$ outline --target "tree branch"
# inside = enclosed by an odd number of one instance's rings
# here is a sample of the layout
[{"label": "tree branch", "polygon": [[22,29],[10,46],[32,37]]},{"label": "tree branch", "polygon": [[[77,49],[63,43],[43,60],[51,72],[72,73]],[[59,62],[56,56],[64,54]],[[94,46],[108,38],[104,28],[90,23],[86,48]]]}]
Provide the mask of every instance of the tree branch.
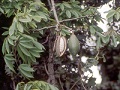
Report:
[{"label": "tree branch", "polygon": [[54,13],[54,17],[57,23],[56,26],[56,30],[59,31],[60,31],[58,27],[59,25],[59,21],[55,7],[55,5],[54,0],[51,0],[53,13]]},{"label": "tree branch", "polygon": [[63,86],[61,82],[60,77],[58,78],[59,80],[59,82],[62,90],[64,90]]},{"label": "tree branch", "polygon": [[76,84],[81,80],[79,78],[73,85],[70,89],[71,90],[73,89]]},{"label": "tree branch", "polygon": [[33,29],[35,30],[31,29],[34,31],[40,31],[46,29],[55,28],[56,26],[55,25],[53,26],[44,27],[39,29]]},{"label": "tree branch", "polygon": [[93,15],[89,15],[87,16],[83,16],[76,18],[64,19],[66,20],[59,21],[60,23],[70,21],[76,20],[82,18],[89,17],[93,17]]},{"label": "tree branch", "polygon": [[[82,16],[77,18],[71,18],[71,19],[67,19],[60,21],[57,19],[58,20],[58,23],[68,22],[69,21],[77,20],[81,18],[85,18],[85,17],[92,17],[92,15],[91,16]],[[53,26],[47,26],[47,27],[44,27],[39,29],[35,29],[34,31],[40,31],[45,29],[56,28],[56,25],[53,25]],[[66,27],[65,25],[60,25]],[[58,26],[57,27],[58,28]],[[71,29],[69,28],[69,29]],[[55,15],[56,16],[56,15]],[[67,27],[68,28],[68,27]],[[58,31],[59,31],[59,30]]]}]

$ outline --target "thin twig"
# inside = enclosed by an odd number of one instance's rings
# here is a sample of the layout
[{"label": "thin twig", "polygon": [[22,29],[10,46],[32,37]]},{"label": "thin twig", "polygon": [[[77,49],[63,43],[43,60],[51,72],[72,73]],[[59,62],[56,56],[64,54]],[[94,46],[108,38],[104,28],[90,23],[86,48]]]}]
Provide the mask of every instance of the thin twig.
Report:
[{"label": "thin twig", "polygon": [[59,80],[59,82],[62,90],[64,90],[63,86],[61,82],[60,77],[58,78]]},{"label": "thin twig", "polygon": [[64,27],[69,30],[72,31],[72,28],[67,27],[69,26],[63,25],[59,25],[63,27]]},{"label": "thin twig", "polygon": [[15,90],[15,85],[14,76],[11,78],[13,82],[13,89]]},{"label": "thin twig", "polygon": [[93,17],[93,15],[89,15],[87,16],[83,16],[76,18],[65,19],[58,22],[61,22],[59,23],[70,21],[76,20],[82,18],[89,17]]},{"label": "thin twig", "polygon": [[[82,18],[89,17],[93,17],[91,16],[80,16],[82,17],[68,19],[65,19],[61,21],[58,20],[60,24],[61,23],[71,21],[76,20]],[[34,31],[40,31],[46,29],[55,28],[56,26],[54,24],[53,26],[49,26],[38,29],[33,29],[35,30],[31,29]],[[66,25],[61,25],[64,26]]]},{"label": "thin twig", "polygon": [[31,29],[34,31],[40,31],[46,29],[55,28],[56,26],[55,25],[53,26],[44,27],[39,29],[33,29],[35,30]]},{"label": "thin twig", "polygon": [[44,44],[48,42],[48,40],[49,34],[46,39],[42,44]]},{"label": "thin twig", "polygon": [[50,0],[46,0],[48,1],[48,4],[50,8],[50,10],[52,6]]},{"label": "thin twig", "polygon": [[48,72],[46,64],[44,62],[44,67],[47,74],[48,76],[49,74],[49,72]]},{"label": "thin twig", "polygon": [[71,90],[73,89],[76,84],[80,81],[80,79],[76,81],[70,89]]}]

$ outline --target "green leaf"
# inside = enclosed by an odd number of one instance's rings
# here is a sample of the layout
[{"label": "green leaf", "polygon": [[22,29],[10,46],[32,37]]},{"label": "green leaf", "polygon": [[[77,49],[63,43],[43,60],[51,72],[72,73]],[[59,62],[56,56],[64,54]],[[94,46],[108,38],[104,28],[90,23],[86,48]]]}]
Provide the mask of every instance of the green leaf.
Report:
[{"label": "green leaf", "polygon": [[20,57],[22,58],[23,62],[27,63],[25,62],[27,62],[23,53],[19,47],[20,46],[17,46],[17,50]]},{"label": "green leaf", "polygon": [[32,62],[36,62],[36,60],[35,56],[31,55],[30,59]]},{"label": "green leaf", "polygon": [[120,35],[118,33],[117,38],[117,39],[120,43]]},{"label": "green leaf", "polygon": [[96,32],[98,36],[102,38],[103,37],[105,36],[101,33],[97,32]]},{"label": "green leaf", "polygon": [[[33,85],[29,85],[27,88],[27,90],[31,90],[32,86]],[[26,89],[25,88],[25,90],[26,90]]]},{"label": "green leaf", "polygon": [[64,9],[64,5],[62,4],[60,4],[60,7],[63,12]]},{"label": "green leaf", "polygon": [[35,22],[33,21],[32,21],[28,23],[30,26],[31,27],[34,29],[38,27],[37,26]]},{"label": "green leaf", "polygon": [[29,43],[33,40],[23,37],[21,37],[20,40],[21,43]]},{"label": "green leaf", "polygon": [[20,64],[18,68],[22,75],[26,77],[27,78],[34,78],[31,72],[30,72],[23,70],[21,65]]},{"label": "green leaf", "polygon": [[70,0],[70,2],[75,2],[75,0]]},{"label": "green leaf", "polygon": [[108,43],[109,41],[110,36],[103,36],[102,38],[101,36],[103,43]]},{"label": "green leaf", "polygon": [[[32,86],[33,86],[32,83],[27,83],[26,85],[25,83],[24,90],[31,90]],[[32,90],[34,90],[33,88]],[[35,90],[36,90],[36,89],[35,88]]]},{"label": "green leaf", "polygon": [[20,42],[20,45],[26,48],[31,49],[29,48],[34,48],[32,44],[30,43],[24,42]]},{"label": "green leaf", "polygon": [[10,36],[9,38],[13,40],[17,40],[17,37],[15,36]]},{"label": "green leaf", "polygon": [[5,36],[9,34],[9,31],[5,31],[5,32],[1,34],[4,36]]},{"label": "green leaf", "polygon": [[111,18],[108,18],[108,22],[112,22],[113,21],[113,17],[109,17]]},{"label": "green leaf", "polygon": [[41,22],[41,16],[32,16],[33,19],[37,22]]},{"label": "green leaf", "polygon": [[36,47],[29,49],[36,52],[43,52],[43,50],[41,50]]},{"label": "green leaf", "polygon": [[7,15],[8,18],[12,15],[14,14],[14,9],[6,9],[8,10]]},{"label": "green leaf", "polygon": [[39,50],[45,49],[43,45],[36,41],[33,41],[34,45],[39,49],[41,49]]},{"label": "green leaf", "polygon": [[34,56],[39,58],[40,56],[41,55],[37,52],[30,50],[29,52]]},{"label": "green leaf", "polygon": [[15,72],[14,68],[12,67],[14,67],[13,63],[9,60],[8,61],[5,57],[4,59],[6,64],[9,68],[11,70],[14,72]]},{"label": "green leaf", "polygon": [[71,8],[71,5],[66,2],[64,2],[63,5],[68,8]]},{"label": "green leaf", "polygon": [[93,28],[97,31],[101,33],[104,31],[99,27],[94,25],[93,24]]},{"label": "green leaf", "polygon": [[9,57],[13,57],[15,55],[11,54],[6,54],[5,56]]},{"label": "green leaf", "polygon": [[10,48],[7,40],[6,38],[5,43],[7,53],[10,53]]},{"label": "green leaf", "polygon": [[49,16],[45,13],[43,12],[38,12],[38,13],[40,16],[42,18],[46,20],[47,20]]},{"label": "green leaf", "polygon": [[24,34],[19,33],[21,34],[20,35],[24,37],[34,41],[34,38],[28,35]]},{"label": "green leaf", "polygon": [[15,22],[13,22],[9,29],[9,34],[10,36],[14,34],[15,32],[16,26]]},{"label": "green leaf", "polygon": [[21,69],[19,69],[22,75],[26,77],[27,78],[34,78],[32,74],[29,72],[25,71]]},{"label": "green leaf", "polygon": [[50,89],[53,90],[57,90],[59,89],[54,86],[49,84]]},{"label": "green leaf", "polygon": [[118,12],[117,11],[115,16],[116,20],[119,20],[120,17],[120,13]]},{"label": "green leaf", "polygon": [[75,11],[77,10],[70,10],[70,11],[77,19],[79,16],[79,14]]},{"label": "green leaf", "polygon": [[112,38],[114,46],[115,47],[117,47],[117,40],[115,36],[113,34]]},{"label": "green leaf", "polygon": [[28,50],[24,47],[20,45],[18,45],[21,51],[27,56],[31,56]]},{"label": "green leaf", "polygon": [[90,77],[88,81],[88,86],[90,87],[95,85],[96,83],[95,84],[96,78]]},{"label": "green leaf", "polygon": [[7,39],[9,43],[9,44],[14,45],[14,43],[12,39],[8,37],[8,39]]},{"label": "green leaf", "polygon": [[70,18],[71,18],[71,13],[68,9],[66,12],[67,17]]},{"label": "green leaf", "polygon": [[28,16],[23,17],[19,18],[19,21],[24,23],[31,22],[31,18]]},{"label": "green leaf", "polygon": [[36,59],[32,54],[31,57],[26,56],[27,64],[30,65],[34,63],[35,61],[36,63]]},{"label": "green leaf", "polygon": [[4,56],[4,60],[5,59],[9,61],[14,61],[16,59],[12,56],[9,56],[13,54],[7,54]]},{"label": "green leaf", "polygon": [[34,72],[33,68],[32,68],[27,64],[20,64],[20,66],[19,67],[25,71],[32,72]]},{"label": "green leaf", "polygon": [[1,11],[4,15],[4,11],[0,6],[0,13]]},{"label": "green leaf", "polygon": [[23,33],[23,27],[21,23],[19,22],[18,21],[17,26],[18,30]]},{"label": "green leaf", "polygon": [[113,17],[115,13],[115,9],[114,11],[113,9],[109,11],[106,17],[109,18]]},{"label": "green leaf", "polygon": [[2,46],[2,53],[5,54],[5,39]]},{"label": "green leaf", "polygon": [[99,37],[97,41],[97,44],[96,47],[98,51],[99,49],[102,45],[101,44],[101,38]]},{"label": "green leaf", "polygon": [[90,26],[90,30],[91,34],[93,34],[94,35],[96,30],[95,30],[93,26]]},{"label": "green leaf", "polygon": [[70,35],[70,31],[66,29],[63,29],[61,30],[62,34],[65,34],[65,36],[68,35]]}]

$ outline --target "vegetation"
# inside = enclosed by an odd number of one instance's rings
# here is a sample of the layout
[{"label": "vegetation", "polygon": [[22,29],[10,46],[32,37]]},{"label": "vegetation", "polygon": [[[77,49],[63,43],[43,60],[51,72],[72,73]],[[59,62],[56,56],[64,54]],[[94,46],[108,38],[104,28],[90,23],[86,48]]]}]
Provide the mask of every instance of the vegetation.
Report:
[{"label": "vegetation", "polygon": [[[108,32],[103,32],[103,30],[98,26],[98,22],[103,22],[103,19],[98,11],[98,7],[99,7],[107,3],[112,0],[0,0],[0,13],[1,39],[1,50],[2,64],[1,68],[5,70],[6,79],[11,78],[8,83],[7,88],[5,87],[3,82],[0,82],[3,87],[1,87],[1,90],[5,89],[8,90],[25,90],[88,90],[92,89],[101,90],[105,89],[106,90],[120,90],[119,82],[120,84],[120,75],[119,71],[120,67],[119,56],[119,49],[120,45],[119,44],[120,40],[119,25],[117,25],[120,19],[120,5],[119,1],[115,0],[113,1],[113,5],[109,5],[111,8],[111,10],[107,11],[107,17],[109,28]],[[88,71],[92,74],[90,67],[94,65],[101,65],[101,74],[103,77],[102,85],[96,85],[94,77],[85,76],[84,73]],[[85,64],[81,60],[82,55],[83,56],[89,57]],[[88,40],[92,40],[89,42],[93,42],[97,45],[92,45],[88,44]],[[110,69],[115,71],[114,76],[111,76],[112,71],[108,73]],[[3,65],[5,61],[5,66]]]}]

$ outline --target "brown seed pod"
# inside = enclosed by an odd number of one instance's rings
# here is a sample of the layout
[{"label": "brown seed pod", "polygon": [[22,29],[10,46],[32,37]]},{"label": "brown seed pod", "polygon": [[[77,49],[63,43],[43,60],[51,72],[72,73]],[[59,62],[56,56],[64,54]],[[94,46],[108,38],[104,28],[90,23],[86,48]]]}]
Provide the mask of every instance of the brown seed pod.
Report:
[{"label": "brown seed pod", "polygon": [[63,36],[57,36],[56,40],[55,40],[53,49],[56,53],[57,56],[60,57],[63,55],[66,50],[66,44],[67,46],[66,42],[66,38]]}]

